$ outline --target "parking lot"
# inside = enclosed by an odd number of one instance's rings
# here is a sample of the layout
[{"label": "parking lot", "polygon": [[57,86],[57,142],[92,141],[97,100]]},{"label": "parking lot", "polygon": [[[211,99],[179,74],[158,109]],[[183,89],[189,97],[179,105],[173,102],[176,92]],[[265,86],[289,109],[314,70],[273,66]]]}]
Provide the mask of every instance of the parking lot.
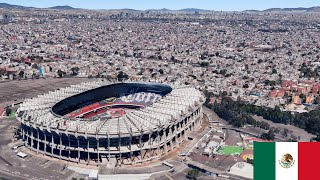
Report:
[{"label": "parking lot", "polygon": [[[21,143],[20,141],[12,142],[13,134],[15,130],[19,123],[17,120],[2,117],[0,120],[0,176],[4,178],[13,179],[72,179],[74,172],[67,169],[65,165],[43,158],[35,156],[31,155],[27,149],[23,147],[18,148],[13,150],[12,148],[16,145]],[[25,158],[21,158],[17,156],[17,152],[23,152],[29,155]]]},{"label": "parking lot", "polygon": [[5,106],[6,102],[10,102],[15,100],[19,100],[25,98],[30,98],[44,93],[48,91],[54,90],[62,87],[66,87],[71,85],[74,84],[78,84],[82,82],[90,81],[92,79],[82,78],[53,78],[49,79],[26,80],[6,81],[0,81],[0,106]]}]

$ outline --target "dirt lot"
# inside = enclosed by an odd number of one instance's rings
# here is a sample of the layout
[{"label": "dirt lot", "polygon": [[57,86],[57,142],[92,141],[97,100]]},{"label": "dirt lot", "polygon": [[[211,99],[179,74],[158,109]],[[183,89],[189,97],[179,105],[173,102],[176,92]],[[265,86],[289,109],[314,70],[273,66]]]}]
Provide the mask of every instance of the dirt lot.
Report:
[{"label": "dirt lot", "polygon": [[242,140],[240,136],[240,133],[233,130],[226,130],[226,137],[225,144],[228,145],[233,146],[237,145],[236,143],[242,142]]},{"label": "dirt lot", "polygon": [[62,87],[66,87],[71,85],[74,84],[78,84],[82,82],[91,81],[95,79],[79,78],[50,78],[48,79],[44,79],[24,80],[4,81],[0,81],[0,106],[4,106],[5,102],[17,100],[25,98],[30,98],[40,94],[42,94],[48,91],[57,89]]}]

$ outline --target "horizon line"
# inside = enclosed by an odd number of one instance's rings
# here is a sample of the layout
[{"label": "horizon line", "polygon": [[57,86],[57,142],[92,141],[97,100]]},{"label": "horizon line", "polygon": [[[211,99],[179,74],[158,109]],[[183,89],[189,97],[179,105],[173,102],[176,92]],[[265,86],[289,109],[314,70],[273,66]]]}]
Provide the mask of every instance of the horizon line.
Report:
[{"label": "horizon line", "polygon": [[263,11],[271,9],[297,9],[302,8],[307,9],[311,8],[320,7],[320,5],[318,6],[314,6],[304,7],[300,6],[296,7],[274,7],[263,9],[254,9],[236,10],[224,10],[210,9],[206,9],[190,7],[175,9],[171,9],[166,7],[158,8],[139,9],[133,8],[124,7],[122,8],[100,8],[102,9],[96,8],[86,8],[78,7],[70,5],[64,4],[66,5],[59,5],[43,7],[25,6],[25,5],[6,3],[1,3],[0,1],[0,4],[5,4],[15,6],[19,6],[27,8],[44,9],[49,9],[55,7],[60,7],[67,6],[72,8],[76,10],[76,9],[83,10],[134,10],[139,11],[158,10],[162,10],[177,11],[182,10],[193,9],[207,11],[219,11],[232,12],[253,11]]}]

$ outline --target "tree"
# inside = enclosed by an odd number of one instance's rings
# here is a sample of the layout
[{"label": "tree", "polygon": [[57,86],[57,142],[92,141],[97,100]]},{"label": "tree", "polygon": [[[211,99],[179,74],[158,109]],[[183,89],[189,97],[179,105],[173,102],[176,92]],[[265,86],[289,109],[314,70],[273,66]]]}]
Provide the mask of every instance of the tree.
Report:
[{"label": "tree", "polygon": [[171,56],[171,61],[176,62],[176,60],[174,56]]},{"label": "tree", "polygon": [[39,69],[38,65],[37,64],[33,64],[32,67],[34,69]]},{"label": "tree", "polygon": [[313,141],[320,142],[320,136],[318,134],[318,136],[311,139],[311,141]]},{"label": "tree", "polygon": [[272,70],[272,74],[277,74],[277,70],[273,68]]},{"label": "tree", "polygon": [[268,133],[262,133],[260,137],[260,138],[265,140],[269,140],[273,141],[275,138],[274,132],[271,130],[270,129]]},{"label": "tree", "polygon": [[302,104],[303,103],[306,102],[306,95],[304,94],[300,94],[299,96],[301,99]]},{"label": "tree", "polygon": [[209,62],[203,61],[204,62],[200,62],[199,65],[202,67],[208,67],[209,66]]},{"label": "tree", "polygon": [[320,104],[320,96],[317,96],[314,100],[314,104]]},{"label": "tree", "polygon": [[251,158],[247,158],[246,161],[247,163],[252,164],[254,163],[253,159]]},{"label": "tree", "polygon": [[7,117],[8,116],[12,113],[12,109],[10,108],[6,108],[6,109],[5,113]]},{"label": "tree", "polygon": [[228,95],[227,91],[223,91],[222,93],[222,97],[224,97]]},{"label": "tree", "polygon": [[24,72],[22,71],[19,72],[19,76],[21,79],[24,75]]},{"label": "tree", "polygon": [[60,78],[63,77],[66,73],[63,71],[60,70],[60,68],[57,72],[57,73]]},{"label": "tree", "polygon": [[286,128],[284,128],[282,134],[284,137],[287,137],[289,132],[290,131]]},{"label": "tree", "polygon": [[199,171],[194,169],[193,169],[189,171],[186,176],[188,179],[196,180],[199,175]]},{"label": "tree", "polygon": [[79,67],[72,67],[71,69],[73,77],[74,76],[78,75],[78,73],[80,69]]},{"label": "tree", "polygon": [[125,73],[122,71],[120,71],[117,76],[118,81],[121,81],[129,79],[129,76]]},{"label": "tree", "polygon": [[[213,105],[209,103],[210,98],[214,96],[212,92],[205,91],[206,101],[204,105],[211,109],[221,118],[227,121],[231,125],[239,127],[246,124],[250,124],[254,126],[259,127],[266,130],[270,130],[271,126],[267,122],[259,121],[254,121],[251,116],[253,114],[261,116],[265,119],[270,120],[275,123],[290,124],[305,130],[309,133],[319,135],[319,141],[320,139],[320,109],[318,108],[314,109],[307,113],[301,113],[291,114],[290,112],[282,111],[278,105],[274,108],[256,106],[251,104],[248,104],[240,99],[234,100],[227,96],[227,92],[220,92],[221,101],[217,102],[216,100]],[[274,133],[278,133],[279,135],[280,131],[273,128],[267,133],[262,134],[261,136],[266,139],[274,139]],[[286,134],[290,135],[290,131],[282,133]],[[291,138],[291,140],[295,140],[300,138]]]},{"label": "tree", "polygon": [[265,85],[273,86],[277,83],[275,81],[271,81],[267,79],[267,80],[264,81]]}]

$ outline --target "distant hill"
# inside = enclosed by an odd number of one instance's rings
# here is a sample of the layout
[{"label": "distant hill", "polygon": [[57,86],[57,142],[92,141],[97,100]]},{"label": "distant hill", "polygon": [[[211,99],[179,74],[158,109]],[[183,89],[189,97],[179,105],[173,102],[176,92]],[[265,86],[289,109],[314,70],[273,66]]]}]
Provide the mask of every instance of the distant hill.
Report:
[{"label": "distant hill", "polygon": [[31,8],[33,7],[28,7],[17,5],[13,5],[5,3],[0,3],[0,8],[11,9],[26,9]]},{"label": "distant hill", "polygon": [[[0,3],[0,8],[9,9],[26,9],[35,8],[33,7],[29,7],[17,5],[13,5],[5,3]],[[51,7],[48,9],[64,10],[72,10],[77,9],[70,6],[64,5],[66,6],[57,6]]]},{"label": "distant hill", "polygon": [[318,6],[314,7],[309,8],[309,11],[312,12],[320,12],[320,7]]},{"label": "distant hill", "polygon": [[65,5],[63,6],[57,6],[51,7],[48,9],[62,10],[72,10],[77,9],[70,6]]},{"label": "distant hill", "polygon": [[[246,10],[243,12],[293,12],[297,11],[308,12],[320,12],[320,6],[316,6],[316,7],[305,8],[301,7],[295,8],[272,8],[261,11],[255,10]],[[166,12],[185,12],[189,13],[200,12],[209,12],[213,10],[208,10],[193,8],[188,8],[177,10],[172,10],[164,8],[162,9],[150,9],[146,11]],[[0,8],[11,9],[26,9],[35,8],[33,7],[27,7],[18,5],[14,5],[5,3],[0,3]],[[72,10],[79,9],[66,5],[62,6],[57,6],[51,7],[48,9],[61,10]],[[123,10],[132,11],[139,11],[137,10],[124,8]]]},{"label": "distant hill", "polygon": [[320,12],[320,7],[316,6],[318,7],[302,8],[304,7],[292,8],[272,8],[264,10],[264,12],[282,12],[280,11],[289,12],[297,11],[312,12]]},{"label": "distant hill", "polygon": [[172,12],[170,13],[181,12],[189,13],[200,12],[208,12],[212,10],[197,9],[195,8],[188,8],[177,10],[172,10],[165,8],[161,8],[163,9],[149,9],[146,11],[159,12],[166,12],[166,13],[170,12],[168,13]]},{"label": "distant hill", "polygon": [[184,9],[179,10],[177,11],[188,12],[206,12],[210,10],[208,10],[193,8],[186,8]]}]

